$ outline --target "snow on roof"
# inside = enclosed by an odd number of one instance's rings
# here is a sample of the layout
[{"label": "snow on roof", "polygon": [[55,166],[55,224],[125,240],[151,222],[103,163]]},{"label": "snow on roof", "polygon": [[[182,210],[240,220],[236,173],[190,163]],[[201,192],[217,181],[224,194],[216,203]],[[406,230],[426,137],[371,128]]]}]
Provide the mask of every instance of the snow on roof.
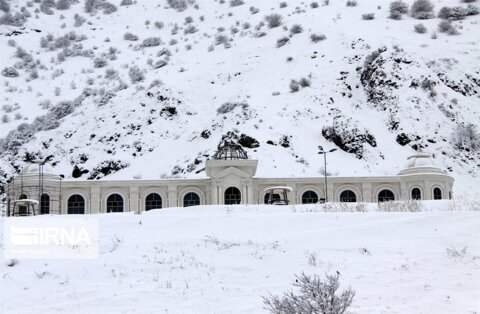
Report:
[{"label": "snow on roof", "polygon": [[264,190],[265,192],[271,190],[279,189],[283,189],[288,191],[291,192],[292,190],[292,188],[287,186],[272,186],[274,187],[269,187]]}]

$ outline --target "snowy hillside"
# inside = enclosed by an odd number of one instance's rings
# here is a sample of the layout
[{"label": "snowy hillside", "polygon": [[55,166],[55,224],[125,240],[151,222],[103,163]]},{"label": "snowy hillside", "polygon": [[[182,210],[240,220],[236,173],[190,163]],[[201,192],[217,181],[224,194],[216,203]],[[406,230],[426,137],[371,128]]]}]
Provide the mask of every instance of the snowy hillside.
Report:
[{"label": "snowy hillside", "polygon": [[[128,214],[104,214],[88,216],[99,220],[100,236],[100,253],[97,260],[36,260],[22,259],[14,263],[0,255],[0,313],[10,313],[265,313],[262,296],[281,294],[291,288],[296,274],[334,274],[339,271],[342,290],[350,286],[356,293],[350,311],[358,313],[477,313],[480,309],[478,298],[480,291],[480,261],[479,230],[480,216],[478,211],[450,211],[452,204],[444,201],[424,203],[423,212],[320,212],[326,208],[319,205],[305,206],[209,206],[155,210],[140,215]],[[27,218],[39,221],[53,219],[47,215]],[[67,219],[72,216],[62,216],[56,219]],[[330,211],[337,205],[330,203]]]},{"label": "snowy hillside", "polygon": [[299,0],[277,1],[186,1],[160,0],[58,1],[56,7],[49,1],[5,1],[9,6],[0,21],[1,99],[1,172],[3,182],[22,167],[23,160],[52,155],[51,164],[68,178],[126,178],[205,177],[204,164],[224,136],[232,137],[244,146],[250,157],[260,160],[258,176],[319,176],[324,172],[316,147],[340,148],[329,161],[328,171],[333,175],[396,174],[403,166],[406,157],[418,151],[433,154],[438,165],[456,178],[456,194],[479,193],[480,143],[478,135],[480,124],[480,48],[478,3],[467,4],[459,0],[433,0],[435,17],[443,6],[461,6],[466,10],[450,24],[438,17],[419,21],[406,13],[399,20],[390,18],[389,2],[378,0],[312,2]]}]

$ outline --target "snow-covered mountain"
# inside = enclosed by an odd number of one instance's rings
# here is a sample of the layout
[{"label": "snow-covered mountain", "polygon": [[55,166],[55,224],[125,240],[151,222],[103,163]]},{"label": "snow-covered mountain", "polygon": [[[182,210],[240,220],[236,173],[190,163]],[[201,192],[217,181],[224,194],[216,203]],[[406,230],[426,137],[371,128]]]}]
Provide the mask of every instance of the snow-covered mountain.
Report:
[{"label": "snow-covered mountain", "polygon": [[38,1],[2,0],[0,5],[6,13],[0,18],[1,102],[1,173],[3,182],[20,170],[26,159],[50,156],[53,167],[68,178],[93,179],[192,177],[205,177],[204,164],[224,136],[241,142],[251,158],[260,160],[257,176],[318,176],[324,173],[317,146],[340,149],[329,157],[328,173],[335,175],[394,174],[403,167],[405,158],[417,151],[433,154],[436,164],[454,176],[456,195],[480,192],[477,183],[480,175],[480,28],[475,1],[433,0],[435,17],[442,7],[460,6],[449,15],[451,22],[438,17],[422,20],[414,19],[409,12],[398,19],[390,19],[389,2],[377,0],[341,1],[279,1],[137,0]]}]

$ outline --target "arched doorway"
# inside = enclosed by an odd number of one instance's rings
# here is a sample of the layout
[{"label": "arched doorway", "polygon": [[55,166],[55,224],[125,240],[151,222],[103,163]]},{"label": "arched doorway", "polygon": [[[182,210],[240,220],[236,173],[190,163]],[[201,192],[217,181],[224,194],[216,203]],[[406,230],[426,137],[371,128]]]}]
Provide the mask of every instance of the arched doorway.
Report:
[{"label": "arched doorway", "polygon": [[420,200],[422,199],[421,190],[417,187],[416,187],[411,190],[411,199],[414,200]]},{"label": "arched doorway", "polygon": [[78,194],[74,194],[69,197],[67,201],[67,210],[68,214],[85,214],[85,200],[82,196]]},{"label": "arched doorway", "polygon": [[194,192],[190,192],[186,194],[183,199],[183,206],[185,207],[196,206],[200,205],[200,198],[198,194]]},{"label": "arched doorway", "polygon": [[384,189],[380,191],[378,195],[378,202],[394,201],[395,199],[394,193],[390,190],[386,189]]},{"label": "arched doorway", "polygon": [[434,188],[433,192],[434,200],[441,200],[442,198],[442,190],[440,188],[436,187],[437,188]]},{"label": "arched doorway", "polygon": [[241,202],[241,193],[239,189],[235,187],[230,187],[226,189],[224,195],[224,199],[225,205],[233,205],[240,204]]},{"label": "arched doorway", "polygon": [[318,195],[317,193],[311,190],[308,190],[302,194],[302,204],[313,204],[318,203],[319,200]]},{"label": "arched doorway", "polygon": [[108,196],[106,204],[106,211],[107,213],[114,212],[123,212],[124,210],[124,201],[122,196],[118,194],[112,194]]},{"label": "arched doorway", "polygon": [[162,208],[162,197],[157,193],[152,193],[148,194],[145,200],[145,211],[153,210],[154,209],[158,209]]},{"label": "arched doorway", "polygon": [[41,195],[40,206],[40,214],[49,214],[50,210],[50,196],[47,194],[43,194]]},{"label": "arched doorway", "polygon": [[340,195],[340,202],[356,202],[357,200],[356,195],[353,191],[349,190],[344,190]]}]

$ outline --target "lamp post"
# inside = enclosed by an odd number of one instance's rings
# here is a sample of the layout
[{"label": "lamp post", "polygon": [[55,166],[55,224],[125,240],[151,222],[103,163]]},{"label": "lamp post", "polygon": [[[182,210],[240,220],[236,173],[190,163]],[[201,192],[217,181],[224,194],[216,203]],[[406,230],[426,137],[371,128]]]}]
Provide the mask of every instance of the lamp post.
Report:
[{"label": "lamp post", "polygon": [[318,154],[320,154],[324,156],[324,168],[325,192],[325,203],[329,202],[328,201],[328,196],[327,179],[327,168],[326,155],[329,153],[331,153],[337,150],[335,148],[325,152],[322,146],[318,146],[319,150]]}]

